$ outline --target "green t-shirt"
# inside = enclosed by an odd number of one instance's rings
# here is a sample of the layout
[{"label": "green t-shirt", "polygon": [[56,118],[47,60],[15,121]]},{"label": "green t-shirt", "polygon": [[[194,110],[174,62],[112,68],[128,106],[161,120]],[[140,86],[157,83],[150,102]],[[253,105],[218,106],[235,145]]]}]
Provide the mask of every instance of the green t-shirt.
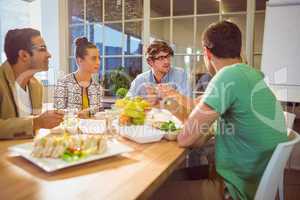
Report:
[{"label": "green t-shirt", "polygon": [[271,156],[278,143],[284,142],[288,140],[286,127],[283,112],[280,104],[272,92],[263,80],[263,74],[256,70],[245,64],[233,64],[235,65],[227,66],[220,70],[210,82],[203,98],[204,103],[220,114],[217,125],[216,142],[216,153],[215,158],[217,171],[220,176],[222,176],[229,191],[234,199],[254,199],[255,194],[260,180]]}]

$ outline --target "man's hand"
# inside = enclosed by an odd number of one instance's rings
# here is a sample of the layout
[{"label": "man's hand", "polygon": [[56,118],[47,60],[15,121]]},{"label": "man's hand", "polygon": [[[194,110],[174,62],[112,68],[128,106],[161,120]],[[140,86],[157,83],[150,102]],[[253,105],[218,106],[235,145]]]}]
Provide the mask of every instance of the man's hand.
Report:
[{"label": "man's hand", "polygon": [[183,122],[185,121],[194,107],[194,103],[192,98],[191,100],[190,98],[183,95],[175,89],[169,84],[160,84],[156,86],[160,97],[162,100],[162,107],[168,110]]},{"label": "man's hand", "polygon": [[159,98],[158,97],[156,88],[151,85],[144,85],[145,90],[147,95],[146,94],[145,99],[149,102],[151,106],[155,106],[158,105],[159,101]]},{"label": "man's hand", "polygon": [[55,127],[59,125],[63,120],[64,115],[63,112],[51,110],[49,110],[33,118],[33,129],[36,130],[41,128],[45,128],[50,129]]},{"label": "man's hand", "polygon": [[156,88],[157,88],[159,96],[159,97],[164,98],[169,97],[173,97],[179,95],[180,95],[180,93],[170,85],[168,84],[158,84]]}]

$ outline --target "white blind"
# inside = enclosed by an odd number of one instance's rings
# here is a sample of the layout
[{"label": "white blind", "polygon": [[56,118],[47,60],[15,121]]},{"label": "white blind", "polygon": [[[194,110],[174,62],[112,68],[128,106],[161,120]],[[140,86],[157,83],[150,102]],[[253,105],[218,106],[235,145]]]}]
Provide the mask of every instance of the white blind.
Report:
[{"label": "white blind", "polygon": [[262,71],[264,72],[269,83],[275,85],[300,86],[300,77],[299,79],[300,70],[300,0],[274,0],[267,3],[265,23],[265,27],[263,47],[262,66]]}]

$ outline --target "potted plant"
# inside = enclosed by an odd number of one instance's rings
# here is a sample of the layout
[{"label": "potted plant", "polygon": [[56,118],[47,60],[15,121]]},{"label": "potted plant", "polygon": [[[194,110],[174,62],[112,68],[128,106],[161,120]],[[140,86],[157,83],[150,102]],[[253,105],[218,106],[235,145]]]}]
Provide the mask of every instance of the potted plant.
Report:
[{"label": "potted plant", "polygon": [[120,98],[124,98],[126,95],[128,91],[128,89],[126,88],[122,88],[124,87],[120,88],[116,91],[116,96]]},{"label": "potted plant", "polygon": [[[103,84],[106,89],[109,89],[109,94],[105,94],[115,96],[122,97],[126,95],[131,83],[132,79],[125,71],[125,68],[121,66],[105,74]],[[120,91],[117,93],[118,89]]]}]

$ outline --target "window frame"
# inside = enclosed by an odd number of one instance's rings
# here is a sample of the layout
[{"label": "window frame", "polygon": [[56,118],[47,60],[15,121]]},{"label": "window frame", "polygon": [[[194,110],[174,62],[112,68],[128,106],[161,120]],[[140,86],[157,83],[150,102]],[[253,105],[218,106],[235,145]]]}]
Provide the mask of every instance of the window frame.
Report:
[{"label": "window frame", "polygon": [[[170,43],[173,44],[174,42],[173,38],[174,34],[173,30],[174,23],[174,19],[189,18],[193,18],[194,27],[193,34],[193,40],[192,53],[179,53],[175,52],[173,56],[189,56],[193,57],[191,67],[192,65],[191,69],[186,70],[190,72],[189,77],[192,83],[192,88],[194,89],[196,84],[195,81],[195,70],[198,57],[203,57],[202,52],[196,51],[197,27],[197,18],[202,17],[216,16],[221,20],[227,15],[246,15],[246,30],[244,30],[245,34],[245,46],[244,53],[246,57],[247,63],[253,66],[254,56],[258,55],[262,55],[262,51],[258,52],[254,52],[254,47],[253,43],[255,27],[254,25],[255,21],[254,17],[256,13],[264,13],[266,10],[256,10],[255,1],[247,0],[247,11],[227,12],[222,12],[222,1],[219,1],[219,12],[217,13],[197,14],[197,0],[194,0],[194,10],[192,15],[185,15],[173,16],[173,0],[169,0],[170,2],[170,16],[158,17],[150,17],[151,9],[151,0],[143,0],[143,17],[136,19],[125,19],[125,0],[121,0],[122,2],[122,19],[118,21],[105,21],[105,1],[107,0],[102,0],[102,22],[99,22],[103,25],[114,22],[114,23],[121,22],[122,24],[122,47],[126,46],[124,42],[125,38],[124,27],[126,22],[138,22],[142,21],[143,27],[142,36],[142,40],[143,50],[147,47],[150,42],[151,37],[150,26],[151,20],[158,20],[165,19],[170,20]],[[105,58],[112,57],[122,57],[122,67],[125,63],[125,58],[132,57],[142,57],[143,61],[142,66],[143,71],[148,70],[147,62],[143,52],[139,55],[126,55],[123,50],[121,55],[105,55],[104,48],[100,59],[105,67]],[[84,0],[84,19],[85,27],[87,23],[86,18],[86,1],[88,0]],[[66,10],[68,10],[68,0],[63,0],[66,5]],[[67,54],[67,62],[73,55]],[[102,30],[103,41],[105,40],[104,35],[104,31]],[[105,68],[102,68],[102,74],[105,74]],[[71,25],[67,22],[67,30]],[[66,19],[68,21],[69,18],[68,13]],[[87,30],[85,29],[85,35]],[[65,41],[69,42],[69,39]],[[67,38],[69,37],[67,33]],[[70,46],[68,43],[68,47]]]}]

